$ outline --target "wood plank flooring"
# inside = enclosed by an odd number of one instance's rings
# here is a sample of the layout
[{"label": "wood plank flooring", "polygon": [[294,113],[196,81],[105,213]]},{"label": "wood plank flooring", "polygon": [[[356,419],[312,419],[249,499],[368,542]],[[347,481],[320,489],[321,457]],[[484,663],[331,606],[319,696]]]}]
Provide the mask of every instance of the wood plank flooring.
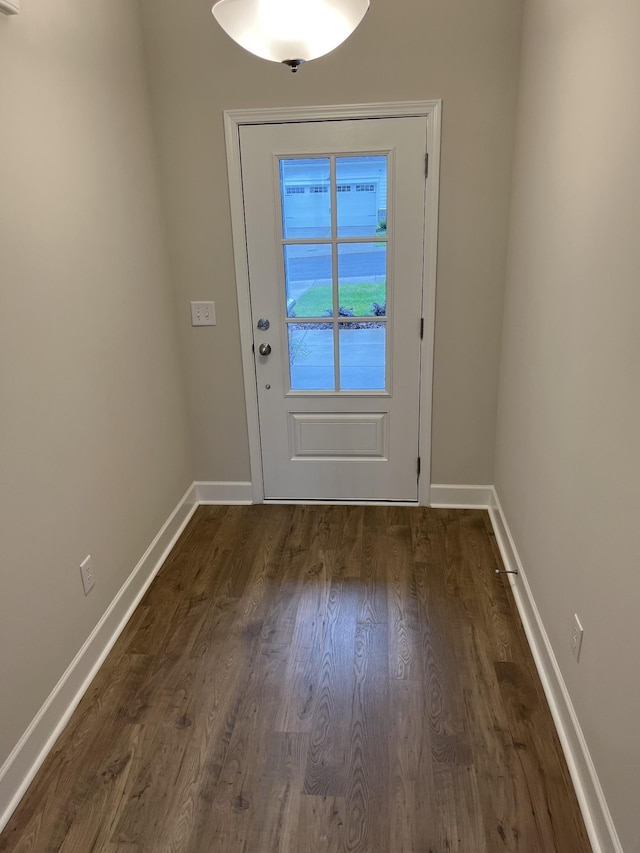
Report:
[{"label": "wood plank flooring", "polygon": [[590,848],[561,750],[506,580],[493,572],[500,561],[486,512],[377,507],[262,506],[200,508],[135,613],[0,838],[0,851],[76,853],[162,851],[245,853],[587,853]]}]

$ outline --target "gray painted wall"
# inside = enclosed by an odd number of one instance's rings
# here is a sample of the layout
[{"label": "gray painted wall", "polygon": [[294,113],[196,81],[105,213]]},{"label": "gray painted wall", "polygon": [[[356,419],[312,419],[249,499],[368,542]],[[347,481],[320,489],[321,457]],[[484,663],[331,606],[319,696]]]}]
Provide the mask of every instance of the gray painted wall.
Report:
[{"label": "gray painted wall", "polygon": [[[459,0],[399,0],[374,2],[360,29],[334,53],[306,65],[295,76],[279,65],[252,57],[228,38],[211,17],[211,0],[183,0],[179,12],[171,0],[141,0],[155,124],[160,148],[162,183],[170,224],[170,242],[197,478],[207,480],[249,480],[249,463],[222,116],[223,109],[430,99],[443,98],[443,142],[436,338],[432,479],[440,483],[484,483],[492,480],[499,349],[521,24],[521,3],[513,0]],[[214,331],[190,328],[188,301],[208,298],[215,299],[218,323]]]},{"label": "gray painted wall", "polygon": [[[163,221],[160,207],[136,5],[95,0],[28,0],[17,17],[0,17],[0,406],[0,767],[192,480],[191,462]],[[93,556],[96,586],[87,599],[83,596],[78,565],[89,552]]]},{"label": "gray painted wall", "polygon": [[[580,0],[527,0],[526,11],[500,393],[495,481],[540,611],[577,712],[625,851],[640,852],[638,809],[640,786],[640,684],[638,654],[640,650],[640,561],[637,512],[640,501],[640,334],[640,172],[637,165],[640,148],[640,4],[624,0],[585,4]],[[585,630],[581,661],[576,665],[569,646],[573,613],[578,612]]]}]

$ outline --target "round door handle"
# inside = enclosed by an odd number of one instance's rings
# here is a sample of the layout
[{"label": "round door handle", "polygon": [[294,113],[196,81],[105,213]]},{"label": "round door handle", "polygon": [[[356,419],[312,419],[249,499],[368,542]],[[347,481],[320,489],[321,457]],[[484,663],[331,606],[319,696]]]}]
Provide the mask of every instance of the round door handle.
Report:
[{"label": "round door handle", "polygon": [[259,347],[259,352],[261,356],[268,356],[271,352],[271,345],[267,343],[262,343]]}]

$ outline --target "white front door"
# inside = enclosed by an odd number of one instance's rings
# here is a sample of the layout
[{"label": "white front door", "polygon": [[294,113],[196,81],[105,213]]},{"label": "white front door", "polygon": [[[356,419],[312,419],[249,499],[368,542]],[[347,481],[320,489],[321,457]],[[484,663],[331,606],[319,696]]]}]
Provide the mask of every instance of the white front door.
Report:
[{"label": "white front door", "polygon": [[424,257],[426,116],[241,126],[240,150],[265,499],[366,500],[417,501],[422,295]]}]

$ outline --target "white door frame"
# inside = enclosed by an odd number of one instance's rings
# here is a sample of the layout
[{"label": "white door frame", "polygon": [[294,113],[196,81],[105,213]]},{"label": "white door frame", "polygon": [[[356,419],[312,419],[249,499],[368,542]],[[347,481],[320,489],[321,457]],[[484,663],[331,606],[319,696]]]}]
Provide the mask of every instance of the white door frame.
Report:
[{"label": "white door frame", "polygon": [[253,503],[264,502],[264,494],[255,363],[253,351],[254,335],[251,315],[250,288],[243,203],[240,149],[240,126],[248,124],[293,123],[334,120],[427,116],[427,148],[429,159],[426,200],[423,285],[422,289],[424,328],[421,355],[419,449],[421,460],[418,497],[419,505],[429,505],[431,477],[431,436],[437,254],[441,125],[441,100],[428,101],[307,107],[224,110],[224,119],[236,281],[249,444]]}]

